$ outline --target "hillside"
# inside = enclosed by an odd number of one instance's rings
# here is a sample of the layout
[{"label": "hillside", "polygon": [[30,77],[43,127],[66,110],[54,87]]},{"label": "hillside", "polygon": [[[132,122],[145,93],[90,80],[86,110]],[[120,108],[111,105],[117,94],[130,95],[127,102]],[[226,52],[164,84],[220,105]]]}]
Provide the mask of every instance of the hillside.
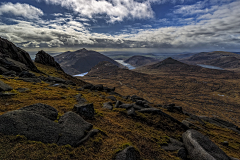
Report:
[{"label": "hillside", "polygon": [[224,69],[233,70],[238,70],[240,67],[240,55],[235,53],[225,52],[220,51],[216,51],[214,52],[205,52],[199,53],[194,55],[189,58],[184,59],[180,60],[183,61],[183,62],[196,65],[197,64],[203,64],[216,66]]},{"label": "hillside", "polygon": [[129,64],[135,67],[137,67],[149,64],[157,61],[156,59],[149,57],[142,56],[136,55],[137,56],[133,56],[125,60],[124,62]]},{"label": "hillside", "polygon": [[123,66],[110,58],[103,55],[95,51],[87,50],[84,48],[73,52],[71,52],[69,51],[61,54],[54,57],[57,62],[58,62],[65,72],[71,75],[75,75],[77,74],[89,72],[91,68],[97,64],[102,61],[107,61],[119,66],[123,67]]},{"label": "hillside", "polygon": [[[206,160],[212,157],[232,160],[232,157],[240,158],[239,150],[240,148],[240,130],[237,126],[233,124],[215,117],[202,117],[186,112],[184,108],[173,104],[174,100],[166,101],[167,105],[161,105],[155,100],[148,99],[135,95],[129,89],[128,96],[124,96],[125,90],[118,92],[118,88],[104,86],[100,84],[101,79],[94,85],[73,77],[65,73],[53,59],[50,55],[43,51],[39,51],[35,63],[30,60],[29,63],[36,67],[34,71],[29,68],[20,68],[24,70],[18,72],[10,69],[16,64],[20,65],[19,61],[7,65],[0,62],[0,65],[3,69],[0,77],[0,159],[81,159],[86,160],[101,159],[118,160],[131,159],[135,160],[160,159],[173,160],[188,159],[193,160],[206,158]],[[98,71],[111,82],[111,78],[116,80],[129,78],[129,82],[134,82],[142,83],[141,88],[145,90],[144,86],[150,86],[154,89],[159,86],[154,86],[152,79],[156,80],[157,77],[124,69],[119,68],[108,62],[101,62],[88,73],[94,78],[98,78]],[[7,53],[1,57],[4,62],[8,60]],[[162,101],[165,97],[157,97]],[[228,103],[232,103],[232,98]],[[27,61],[24,65],[28,66]]]}]

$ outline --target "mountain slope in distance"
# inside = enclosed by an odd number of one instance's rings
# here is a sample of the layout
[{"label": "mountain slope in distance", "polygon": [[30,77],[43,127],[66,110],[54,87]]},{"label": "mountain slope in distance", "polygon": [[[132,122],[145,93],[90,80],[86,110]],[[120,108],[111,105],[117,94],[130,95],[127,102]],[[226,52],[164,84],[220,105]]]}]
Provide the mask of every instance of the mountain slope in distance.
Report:
[{"label": "mountain slope in distance", "polygon": [[181,61],[190,64],[194,64],[194,65],[198,64],[202,64],[216,66],[225,69],[233,70],[238,69],[240,68],[240,55],[235,53],[219,51],[216,51],[212,52],[202,52],[194,55],[189,58],[185,59],[184,59]]},{"label": "mountain slope in distance", "polygon": [[136,55],[134,56],[133,56],[125,60],[124,62],[129,64],[135,67],[143,66],[157,61],[157,59],[149,57],[142,56]]},{"label": "mountain slope in distance", "polygon": [[71,52],[69,51],[61,54],[54,57],[55,59],[61,66],[65,72],[72,75],[89,72],[92,67],[96,65],[100,62],[103,61],[107,61],[120,67],[124,67],[122,65],[110,58],[98,52],[90,50],[84,48],[73,52]]}]

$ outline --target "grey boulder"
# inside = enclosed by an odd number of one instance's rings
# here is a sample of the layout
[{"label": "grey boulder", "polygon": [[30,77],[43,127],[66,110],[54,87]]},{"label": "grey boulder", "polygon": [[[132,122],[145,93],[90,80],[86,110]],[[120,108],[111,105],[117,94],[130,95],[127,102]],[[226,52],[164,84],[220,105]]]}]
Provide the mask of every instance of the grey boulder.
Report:
[{"label": "grey boulder", "polygon": [[34,113],[37,114],[41,115],[51,120],[56,120],[58,115],[58,111],[54,108],[48,105],[40,103],[38,103],[36,104],[31,105],[18,109],[20,110],[29,111]]},{"label": "grey boulder", "polygon": [[169,141],[168,145],[164,146],[162,146],[162,150],[163,149],[167,151],[175,151],[180,149],[185,145],[183,143],[175,139],[171,138],[170,139],[170,143]]},{"label": "grey boulder", "polygon": [[103,104],[103,108],[111,110],[113,109],[113,105],[112,102],[107,102]]},{"label": "grey boulder", "polygon": [[82,104],[78,104],[74,105],[73,111],[74,111],[80,115],[85,117],[88,118],[93,118],[94,116],[94,107],[92,103],[80,103]]},{"label": "grey boulder", "polygon": [[23,110],[16,110],[14,111],[8,112],[0,116],[0,132],[7,135],[19,135],[17,134],[23,135],[29,139],[30,140],[36,141],[40,141],[44,143],[56,143],[58,139],[61,129],[60,130],[60,125],[40,115],[33,112],[31,112]]},{"label": "grey boulder", "polygon": [[225,154],[217,145],[213,143],[210,139],[199,132],[195,130],[192,129],[188,130],[187,130],[182,136],[184,144],[189,154],[191,160],[230,160],[232,159]]},{"label": "grey boulder", "polygon": [[7,84],[0,80],[0,91],[11,91],[13,88]]},{"label": "grey boulder", "polygon": [[62,128],[61,136],[60,137],[58,142],[56,143],[59,145],[64,145],[69,144],[74,147],[77,146],[78,142],[85,136],[85,132],[90,130],[93,126],[93,125],[87,122],[81,117],[77,114],[71,111],[66,113],[59,119],[59,124],[61,124]]},{"label": "grey boulder", "polygon": [[138,160],[140,159],[140,155],[139,153],[134,147],[130,146],[126,148],[120,152],[116,155],[116,159],[114,160]]}]

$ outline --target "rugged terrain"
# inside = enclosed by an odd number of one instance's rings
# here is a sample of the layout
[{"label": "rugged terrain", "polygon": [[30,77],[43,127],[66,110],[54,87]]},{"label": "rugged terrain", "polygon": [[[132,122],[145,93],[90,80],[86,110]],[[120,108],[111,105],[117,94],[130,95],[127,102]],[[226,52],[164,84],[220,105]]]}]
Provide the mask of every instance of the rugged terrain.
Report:
[{"label": "rugged terrain", "polygon": [[150,57],[141,56],[137,55],[135,56],[133,56],[125,60],[124,62],[129,64],[135,67],[143,66],[148,64],[153,63],[157,61],[158,60]]},{"label": "rugged terrain", "polygon": [[110,58],[105,56],[102,54],[95,51],[88,50],[84,48],[73,52],[71,52],[69,51],[61,54],[54,57],[54,59],[58,62],[65,72],[71,75],[77,75],[77,74],[89,72],[91,68],[97,64],[102,61],[107,61],[112,63],[120,67],[124,67],[123,66]]},{"label": "rugged terrain", "polygon": [[187,63],[196,65],[199,64],[203,64],[215,66],[228,70],[237,71],[239,71],[240,65],[240,55],[235,53],[219,51],[214,51],[216,52],[204,52],[196,54],[188,58],[183,59],[180,61]]},{"label": "rugged terrain", "polygon": [[[1,53],[1,60],[7,63],[0,63],[2,70],[0,77],[0,159],[113,159],[118,160],[131,159],[135,160],[142,159],[169,159],[199,160],[218,159],[235,160],[231,157],[240,158],[239,150],[240,148],[240,129],[235,125],[215,117],[200,117],[185,111],[185,107],[175,106],[174,99],[169,99],[161,105],[154,99],[147,99],[146,95],[140,96],[134,95],[132,88],[127,88],[120,90],[116,87],[101,85],[102,79],[98,79],[98,83],[94,85],[75,78],[62,71],[57,62],[53,61],[52,57],[41,50],[37,56],[42,58],[36,58],[36,62],[29,61],[34,69],[28,68],[29,64],[25,63],[24,69],[22,63],[16,60],[12,62],[8,52]],[[142,84],[146,82],[153,86],[153,82],[148,79],[149,75],[119,68],[108,62],[101,62],[90,71],[91,78],[98,78],[100,73],[107,78],[109,83],[114,82],[112,79],[119,80],[120,76],[124,76],[129,75],[132,79],[134,83],[140,80]],[[17,52],[11,51],[11,55],[19,54]],[[124,78],[122,86],[127,87]],[[166,100],[163,96],[157,99]],[[143,91],[148,87],[142,86]],[[9,41],[1,39],[5,43]],[[128,96],[124,96],[129,90]],[[4,47],[1,42],[0,48]],[[124,75],[124,71],[129,74]],[[12,47],[16,47],[12,43]]]}]

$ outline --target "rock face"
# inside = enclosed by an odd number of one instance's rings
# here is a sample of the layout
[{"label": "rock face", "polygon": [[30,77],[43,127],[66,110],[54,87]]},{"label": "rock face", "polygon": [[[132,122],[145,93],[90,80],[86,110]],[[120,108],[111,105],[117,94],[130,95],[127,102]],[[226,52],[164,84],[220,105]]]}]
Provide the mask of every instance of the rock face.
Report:
[{"label": "rock face", "polygon": [[19,135],[17,134],[23,135],[29,139],[35,141],[40,141],[44,143],[56,143],[58,139],[61,130],[60,129],[60,125],[38,114],[36,114],[32,112],[21,110],[17,110],[9,112],[8,112],[0,116],[0,132],[4,134],[9,135],[13,134],[14,135]]},{"label": "rock face", "polygon": [[199,132],[195,130],[189,129],[191,130],[187,130],[182,136],[184,144],[189,154],[190,158],[190,159],[195,160],[231,160],[230,157],[229,157],[216,145],[207,137],[203,135]]},{"label": "rock face", "polygon": [[0,92],[3,91],[9,91],[13,89],[12,87],[0,80]]},{"label": "rock face", "polygon": [[36,66],[35,66],[28,53],[25,51],[15,46],[14,44],[7,40],[0,37],[0,65],[6,69],[8,70],[12,70],[20,72],[21,71],[26,68],[33,71],[39,72],[39,71]]},{"label": "rock face", "polygon": [[139,153],[134,147],[130,146],[124,149],[124,150],[120,152],[116,155],[116,159],[114,160],[138,160],[140,159],[140,155]]},{"label": "rock face", "polygon": [[35,104],[18,109],[20,110],[27,111],[42,115],[43,116],[51,120],[56,120],[58,115],[58,111],[54,108],[48,105],[40,103],[36,103],[38,104]]},{"label": "rock face", "polygon": [[76,146],[79,141],[84,137],[85,133],[83,132],[88,131],[93,127],[93,126],[80,117],[80,116],[73,112],[67,112],[59,119],[59,123],[63,128],[58,142],[56,143],[59,145],[64,145],[69,144],[72,146]]},{"label": "rock face", "polygon": [[46,65],[54,67],[59,70],[63,71],[63,70],[60,66],[54,59],[54,58],[42,50],[40,51],[36,54],[35,62]]}]

